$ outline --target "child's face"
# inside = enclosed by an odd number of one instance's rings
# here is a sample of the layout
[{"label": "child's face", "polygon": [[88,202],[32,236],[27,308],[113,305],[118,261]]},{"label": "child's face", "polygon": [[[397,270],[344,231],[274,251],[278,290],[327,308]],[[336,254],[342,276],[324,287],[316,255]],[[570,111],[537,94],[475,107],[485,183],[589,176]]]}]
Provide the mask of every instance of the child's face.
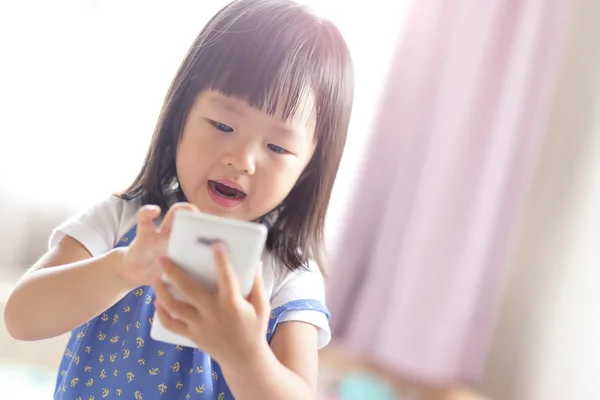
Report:
[{"label": "child's face", "polygon": [[272,116],[251,107],[244,101],[212,91],[206,91],[199,95],[187,118],[177,151],[176,164],[179,183],[187,199],[204,212],[249,221],[254,220],[266,214],[280,204],[292,189],[313,155],[315,148],[314,144],[315,124],[312,99],[302,100],[296,112],[287,122],[283,123],[281,109]]}]

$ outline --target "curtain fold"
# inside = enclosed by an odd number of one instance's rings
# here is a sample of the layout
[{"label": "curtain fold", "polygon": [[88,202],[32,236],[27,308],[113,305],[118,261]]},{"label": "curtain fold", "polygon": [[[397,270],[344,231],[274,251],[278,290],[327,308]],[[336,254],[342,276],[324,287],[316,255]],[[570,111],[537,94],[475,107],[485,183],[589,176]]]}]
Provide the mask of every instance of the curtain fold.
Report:
[{"label": "curtain fold", "polygon": [[479,378],[489,340],[513,237],[544,136],[568,30],[572,3],[568,0],[525,0],[517,1],[437,0],[414,3],[398,49],[361,174],[341,228],[341,236],[335,243],[335,263],[329,287],[329,298],[335,342],[349,351],[417,379],[440,383],[471,382]]}]

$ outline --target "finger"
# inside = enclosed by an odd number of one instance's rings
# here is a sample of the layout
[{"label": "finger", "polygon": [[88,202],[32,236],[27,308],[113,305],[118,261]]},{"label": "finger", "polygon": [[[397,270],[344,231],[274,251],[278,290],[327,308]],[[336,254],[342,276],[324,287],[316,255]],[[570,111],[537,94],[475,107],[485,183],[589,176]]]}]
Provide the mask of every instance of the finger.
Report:
[{"label": "finger", "polygon": [[169,330],[173,332],[184,336],[188,336],[189,329],[187,325],[182,321],[174,318],[158,303],[156,306],[156,310],[157,318],[164,327]]},{"label": "finger", "polygon": [[155,205],[145,205],[138,211],[138,219],[136,231],[136,237],[150,234],[155,232],[154,220],[160,215],[160,207]]},{"label": "finger", "polygon": [[161,232],[165,232],[167,233],[171,231],[172,226],[174,217],[177,212],[184,210],[198,212],[197,207],[190,203],[186,203],[182,202],[183,203],[177,203],[170,207],[165,216],[163,220],[159,229]]},{"label": "finger", "polygon": [[159,261],[167,278],[169,283],[182,298],[186,302],[195,307],[197,311],[201,314],[203,309],[210,300],[210,295],[200,284],[185,271],[178,266],[167,256],[159,256]]},{"label": "finger", "polygon": [[183,321],[187,325],[198,320],[199,316],[197,309],[190,304],[186,302],[178,300],[171,292],[167,286],[161,278],[157,278],[155,284],[153,285],[157,302],[172,318]]},{"label": "finger", "polygon": [[227,252],[225,246],[222,242],[218,242],[213,247],[215,263],[216,264],[218,288],[219,293],[227,298],[232,299],[236,298],[240,293],[237,277],[235,275]]},{"label": "finger", "polygon": [[262,268],[262,261],[258,269],[257,273],[255,277],[254,284],[248,300],[254,307],[259,318],[266,320],[270,314],[271,308],[264,289],[264,284]]}]

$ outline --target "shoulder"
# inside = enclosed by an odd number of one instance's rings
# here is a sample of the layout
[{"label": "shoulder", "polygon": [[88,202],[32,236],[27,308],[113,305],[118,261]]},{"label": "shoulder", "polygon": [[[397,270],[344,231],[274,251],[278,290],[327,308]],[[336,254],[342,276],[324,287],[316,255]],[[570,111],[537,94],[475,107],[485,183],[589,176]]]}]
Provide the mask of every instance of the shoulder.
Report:
[{"label": "shoulder", "polygon": [[325,286],[323,276],[316,262],[311,261],[307,268],[292,271],[280,262],[272,258],[270,261],[273,277],[273,281],[272,300],[276,300],[274,307],[281,306],[278,303],[299,299],[310,298],[325,303]]},{"label": "shoulder", "polygon": [[271,293],[270,300],[273,315],[271,319],[269,328],[271,332],[275,332],[276,326],[280,323],[288,321],[295,321],[307,323],[317,327],[319,335],[318,344],[320,349],[330,342],[331,334],[329,324],[329,313],[327,309],[325,297],[325,286],[324,279],[316,262],[310,262],[306,269],[292,271],[276,260],[271,257],[268,259],[270,268],[265,269],[265,278],[270,275],[265,281],[268,287],[267,293]]},{"label": "shoulder", "polygon": [[140,200],[124,200],[116,196],[111,195],[91,205],[68,219],[54,229],[49,240],[49,248],[55,247],[67,234],[82,243],[93,256],[105,253],[113,248],[118,240],[135,224],[137,212],[141,205]]}]

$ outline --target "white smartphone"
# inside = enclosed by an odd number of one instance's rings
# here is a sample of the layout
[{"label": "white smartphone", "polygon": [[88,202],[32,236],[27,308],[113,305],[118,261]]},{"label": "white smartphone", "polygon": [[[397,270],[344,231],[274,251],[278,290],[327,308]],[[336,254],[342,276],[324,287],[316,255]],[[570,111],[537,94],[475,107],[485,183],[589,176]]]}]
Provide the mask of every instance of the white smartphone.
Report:
[{"label": "white smartphone", "polygon": [[[219,240],[224,243],[227,250],[233,271],[237,278],[242,295],[246,297],[250,294],[264,249],[267,236],[267,229],[263,224],[236,220],[185,210],[175,213],[167,250],[167,255],[175,263],[208,288],[216,288],[217,280],[216,268],[212,245]],[[191,340],[166,329],[162,324],[155,313],[151,329],[150,336],[155,340],[177,345],[192,347],[197,347]]]}]

